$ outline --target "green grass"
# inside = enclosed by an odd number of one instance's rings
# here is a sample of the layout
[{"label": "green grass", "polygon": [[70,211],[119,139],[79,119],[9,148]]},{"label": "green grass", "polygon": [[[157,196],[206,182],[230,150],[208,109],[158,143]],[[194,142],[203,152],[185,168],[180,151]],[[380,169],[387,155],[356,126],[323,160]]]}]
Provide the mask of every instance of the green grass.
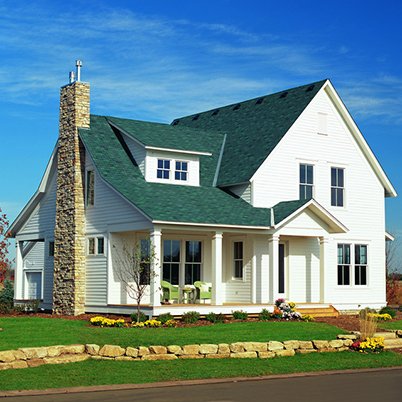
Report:
[{"label": "green grass", "polygon": [[97,361],[89,360],[84,362],[59,365],[47,365],[34,368],[0,371],[0,390],[38,389],[113,384],[136,383],[147,383],[161,381],[198,379],[205,378],[220,378],[240,376],[255,376],[275,374],[329,370],[337,370],[357,368],[367,368],[397,366],[402,366],[402,356],[392,352],[385,352],[381,354],[360,354],[353,352],[340,352],[338,353],[318,353],[271,359],[229,359],[215,360],[211,359],[199,360],[159,361],[136,361],[132,362],[118,361]]},{"label": "green grass", "polygon": [[378,323],[378,326],[381,328],[391,330],[402,330],[402,320],[396,320],[398,321],[394,321],[382,322]]},{"label": "green grass", "polygon": [[103,328],[90,326],[87,321],[43,318],[33,317],[0,318],[0,327],[4,329],[0,334],[0,350],[14,349],[19,347],[44,346],[63,344],[85,343],[108,344],[115,344],[125,347],[129,346],[166,345],[175,344],[180,345],[198,343],[229,343],[239,341],[265,341],[274,340],[283,341],[288,340],[335,339],[337,335],[345,331],[325,323],[303,322],[239,322],[224,324],[217,324],[209,326],[180,328],[151,328],[147,329],[123,328]]}]

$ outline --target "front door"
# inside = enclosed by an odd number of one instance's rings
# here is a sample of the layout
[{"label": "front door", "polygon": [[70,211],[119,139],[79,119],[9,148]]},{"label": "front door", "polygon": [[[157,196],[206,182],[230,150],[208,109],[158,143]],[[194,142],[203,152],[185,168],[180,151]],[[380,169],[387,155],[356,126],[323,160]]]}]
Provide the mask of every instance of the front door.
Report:
[{"label": "front door", "polygon": [[279,244],[279,250],[278,254],[279,258],[278,267],[278,296],[282,298],[285,298],[286,289],[285,288],[285,284],[286,280],[285,275],[285,245],[283,244]]}]

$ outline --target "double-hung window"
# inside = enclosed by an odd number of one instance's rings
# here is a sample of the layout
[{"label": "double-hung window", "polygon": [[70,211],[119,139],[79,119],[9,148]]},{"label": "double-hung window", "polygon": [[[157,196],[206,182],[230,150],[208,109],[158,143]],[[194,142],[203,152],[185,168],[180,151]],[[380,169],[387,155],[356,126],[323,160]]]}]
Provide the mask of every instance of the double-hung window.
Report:
[{"label": "double-hung window", "polygon": [[354,275],[355,285],[367,285],[367,245],[363,245],[355,244],[355,258]]},{"label": "double-hung window", "polygon": [[176,161],[175,164],[175,180],[186,181],[187,181],[188,173],[188,162],[184,161]]},{"label": "double-hung window", "polygon": [[170,284],[177,285],[179,284],[179,280],[180,256],[180,240],[164,240],[163,245],[163,280],[169,282]]},{"label": "double-hung window", "polygon": [[160,179],[168,179],[169,181],[170,175],[170,160],[164,159],[158,159],[157,164],[157,178]]},{"label": "double-hung window", "polygon": [[105,250],[104,249],[104,238],[105,237],[102,236],[98,237],[89,237],[87,240],[87,255],[104,255]]},{"label": "double-hung window", "polygon": [[233,243],[233,254],[234,274],[234,278],[237,279],[243,279],[243,242],[241,241],[237,241]]},{"label": "double-hung window", "polygon": [[342,168],[332,167],[331,170],[331,206],[340,206],[340,207],[344,206],[344,169]]},{"label": "double-hung window", "polygon": [[351,248],[350,244],[338,244],[338,258],[337,281],[338,285],[350,285],[350,270],[351,258],[350,254],[351,252]]},{"label": "double-hung window", "polygon": [[201,241],[186,241],[186,251],[185,274],[185,285],[192,284],[196,281],[201,281],[201,270],[202,256]]},{"label": "double-hung window", "polygon": [[300,199],[311,199],[313,196],[314,177],[313,176],[313,165],[307,164],[300,164],[299,179],[299,195]]}]

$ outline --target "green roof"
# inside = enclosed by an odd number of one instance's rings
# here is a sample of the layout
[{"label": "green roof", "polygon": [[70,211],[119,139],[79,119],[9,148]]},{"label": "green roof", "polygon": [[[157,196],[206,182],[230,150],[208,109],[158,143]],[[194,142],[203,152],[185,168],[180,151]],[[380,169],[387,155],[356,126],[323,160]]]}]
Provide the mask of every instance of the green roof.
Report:
[{"label": "green roof", "polygon": [[130,157],[109,124],[106,117],[91,115],[90,129],[80,129],[80,136],[96,167],[101,177],[130,202],[152,220],[162,221],[247,226],[270,227],[270,208],[256,208],[239,198],[235,198],[218,188],[209,185],[200,187],[146,182],[138,167]]},{"label": "green roof", "polygon": [[217,184],[223,186],[241,183],[249,181],[259,167],[276,146],[327,80],[321,81],[269,95],[230,105],[201,113],[180,118],[173,121],[172,126],[177,127],[186,126],[211,131],[226,133],[227,137]]},{"label": "green roof", "polygon": [[303,199],[301,200],[296,200],[280,202],[273,207],[274,220],[273,224],[278,224],[303,206],[308,202],[311,200],[307,199]]}]

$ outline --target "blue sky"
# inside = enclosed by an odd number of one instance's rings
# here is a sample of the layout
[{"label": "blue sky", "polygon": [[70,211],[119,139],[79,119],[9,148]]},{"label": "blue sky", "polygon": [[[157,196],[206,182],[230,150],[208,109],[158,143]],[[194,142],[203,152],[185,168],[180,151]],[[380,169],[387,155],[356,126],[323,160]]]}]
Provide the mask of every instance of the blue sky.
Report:
[{"label": "blue sky", "polygon": [[[1,93],[0,102],[3,181],[0,191],[0,207],[13,219],[36,190],[57,137],[59,88],[66,83],[77,58],[83,60],[82,80],[91,82],[91,112],[154,121],[169,122],[176,117],[326,78],[331,79],[398,192],[402,192],[401,156],[402,146],[402,3],[398,1],[313,1],[225,0],[181,1],[175,0],[91,1],[40,1],[0,0],[0,77]],[[402,236],[402,198],[386,200],[388,229]]]}]

